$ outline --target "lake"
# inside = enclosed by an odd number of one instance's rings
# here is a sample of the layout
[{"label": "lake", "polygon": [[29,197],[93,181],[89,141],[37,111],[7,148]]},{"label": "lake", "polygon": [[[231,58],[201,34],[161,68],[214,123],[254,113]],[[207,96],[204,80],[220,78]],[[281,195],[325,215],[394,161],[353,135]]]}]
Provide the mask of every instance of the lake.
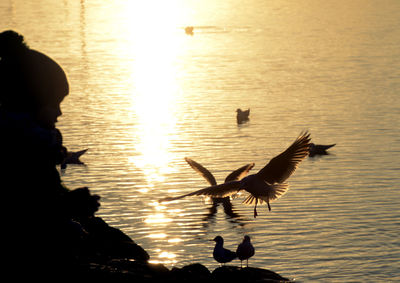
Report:
[{"label": "lake", "polygon": [[[121,229],[150,253],[151,262],[180,267],[197,261],[212,270],[219,266],[212,256],[215,235],[224,236],[226,248],[235,249],[245,235],[250,235],[257,252],[249,261],[250,266],[270,269],[300,282],[400,282],[400,192],[400,0],[377,1],[371,0],[338,1],[240,0],[100,1],[5,0],[0,3],[0,30],[13,29],[23,34],[30,47],[46,53],[62,65],[68,76],[71,88],[70,95],[64,100],[58,126],[64,136],[64,143],[72,151],[90,149],[81,159],[87,166],[71,165],[59,172],[69,189],[86,186],[103,198],[98,214],[110,224]],[[220,204],[216,209],[208,198],[192,197],[161,204],[157,200],[169,196],[176,196],[206,187],[208,183],[185,162],[184,157],[190,157],[210,170],[220,184],[232,170],[252,162],[256,164],[250,173],[256,173],[272,158],[287,148],[304,129],[310,131],[313,143],[336,144],[327,155],[305,159],[289,180],[290,190],[272,205],[271,213],[265,205],[258,207],[259,217],[253,218],[253,207],[242,204],[244,195],[232,200],[234,214],[228,215]],[[250,121],[242,125],[236,123],[236,108],[251,109]],[[193,35],[184,33],[187,26],[193,26]],[[235,260],[229,264],[239,265],[241,261]]]}]

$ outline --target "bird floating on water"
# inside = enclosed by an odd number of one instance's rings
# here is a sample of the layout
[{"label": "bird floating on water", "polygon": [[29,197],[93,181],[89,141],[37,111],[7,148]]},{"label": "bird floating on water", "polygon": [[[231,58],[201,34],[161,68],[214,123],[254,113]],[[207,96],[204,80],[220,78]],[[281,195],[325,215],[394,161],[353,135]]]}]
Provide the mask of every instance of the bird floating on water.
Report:
[{"label": "bird floating on water", "polygon": [[224,241],[222,237],[221,236],[217,236],[212,240],[216,242],[216,244],[213,251],[213,256],[216,261],[220,263],[221,263],[221,265],[231,261],[237,257],[236,253],[227,249],[226,249],[223,247]]},{"label": "bird floating on water", "polygon": [[180,199],[187,196],[202,195],[213,197],[224,197],[236,194],[243,189],[251,194],[242,202],[250,205],[255,203],[254,212],[254,219],[258,214],[256,208],[258,203],[266,202],[268,206],[269,211],[271,211],[270,203],[283,195],[288,189],[288,184],[284,183],[294,172],[302,160],[309,154],[310,139],[310,134],[306,132],[300,135],[286,150],[273,158],[259,172],[245,177],[241,180],[227,182],[223,184],[211,186],[191,193],[176,197],[171,197],[165,198],[159,201],[170,201]]},{"label": "bird floating on water", "polygon": [[185,33],[188,35],[193,35],[194,33],[193,34],[194,27],[192,26],[188,26],[186,27],[185,28]]},{"label": "bird floating on water", "polygon": [[248,266],[248,259],[254,255],[255,254],[255,250],[250,240],[250,236],[246,235],[243,240],[242,243],[239,244],[237,248],[236,253],[237,256],[241,262],[241,269],[242,267],[242,261],[245,260],[247,261],[247,268]]},{"label": "bird floating on water", "polygon": [[241,124],[245,122],[249,121],[249,119],[250,109],[243,111],[239,108],[236,110],[237,114],[236,119],[237,117],[237,123],[240,124]]},{"label": "bird floating on water", "polygon": [[67,167],[67,164],[79,164],[84,165],[84,162],[81,161],[80,158],[88,149],[83,149],[85,150],[77,151],[78,152],[67,151],[66,157],[64,159],[61,164],[61,168],[64,169]]},{"label": "bird floating on water", "polygon": [[310,143],[309,153],[310,157],[312,157],[316,155],[328,155],[327,149],[328,149],[336,145],[336,144],[325,145],[321,145],[312,143]]}]

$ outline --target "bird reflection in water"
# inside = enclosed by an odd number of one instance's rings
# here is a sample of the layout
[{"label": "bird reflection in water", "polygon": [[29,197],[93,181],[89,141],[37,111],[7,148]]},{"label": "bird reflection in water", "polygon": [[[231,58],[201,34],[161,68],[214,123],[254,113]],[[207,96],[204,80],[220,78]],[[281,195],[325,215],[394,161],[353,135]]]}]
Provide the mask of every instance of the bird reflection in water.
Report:
[{"label": "bird reflection in water", "polygon": [[[224,211],[226,215],[233,219],[235,218],[239,218],[239,214],[233,211],[233,207],[229,197],[211,197],[212,203],[211,207],[209,207],[208,212],[203,220],[208,221],[214,218],[217,212],[217,208],[219,204],[222,204]],[[212,173],[200,164],[191,159],[186,157],[185,160],[194,170],[204,177],[207,182],[212,186],[217,185],[216,180]],[[250,163],[236,170],[231,173],[226,177],[225,182],[235,181],[236,180],[238,181],[245,177],[248,173],[254,166],[254,163]]]}]

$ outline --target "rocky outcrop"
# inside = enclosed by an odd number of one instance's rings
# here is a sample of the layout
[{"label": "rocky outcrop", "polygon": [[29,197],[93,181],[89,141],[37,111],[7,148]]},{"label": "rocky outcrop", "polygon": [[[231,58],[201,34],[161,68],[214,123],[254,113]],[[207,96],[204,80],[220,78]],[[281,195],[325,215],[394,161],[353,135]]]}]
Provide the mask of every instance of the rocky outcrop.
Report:
[{"label": "rocky outcrop", "polygon": [[95,283],[97,279],[103,282],[168,282],[174,283],[221,282],[238,283],[269,282],[273,283],[284,282],[292,282],[287,278],[283,277],[272,271],[265,269],[248,267],[243,268],[232,266],[223,266],[217,268],[211,273],[204,265],[197,263],[178,268],[175,267],[170,270],[161,264],[151,264],[146,262],[121,260],[114,260],[107,263],[101,264],[92,263],[82,267],[82,273],[81,278]]}]

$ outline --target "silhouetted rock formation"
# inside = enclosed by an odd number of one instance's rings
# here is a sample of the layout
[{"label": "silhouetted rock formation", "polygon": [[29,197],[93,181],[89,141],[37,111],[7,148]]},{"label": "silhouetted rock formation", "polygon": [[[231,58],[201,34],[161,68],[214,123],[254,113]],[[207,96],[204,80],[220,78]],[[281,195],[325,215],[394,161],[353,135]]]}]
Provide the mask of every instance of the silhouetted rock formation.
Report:
[{"label": "silhouetted rock formation", "polygon": [[174,267],[170,270],[161,264],[153,264],[133,261],[116,260],[103,264],[88,264],[83,271],[80,278],[93,282],[100,280],[100,282],[143,282],[190,283],[222,282],[237,283],[271,282],[271,283],[286,282],[292,282],[287,278],[283,277],[276,273],[267,269],[255,268],[241,268],[233,266],[226,266],[220,267],[211,272],[204,266],[198,263],[188,265],[181,268]]}]

